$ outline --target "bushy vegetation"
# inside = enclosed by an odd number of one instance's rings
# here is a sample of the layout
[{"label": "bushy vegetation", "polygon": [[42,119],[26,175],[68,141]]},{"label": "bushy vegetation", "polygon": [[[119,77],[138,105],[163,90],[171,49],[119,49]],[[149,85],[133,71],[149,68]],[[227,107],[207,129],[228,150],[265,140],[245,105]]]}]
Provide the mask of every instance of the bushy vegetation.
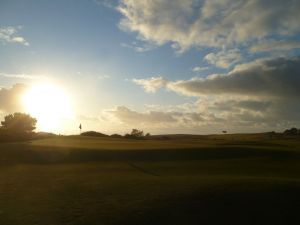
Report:
[{"label": "bushy vegetation", "polygon": [[33,132],[36,128],[36,126],[37,120],[28,114],[21,113],[17,112],[18,113],[10,114],[4,117],[4,121],[1,121],[0,134],[0,141],[7,141],[22,140],[26,140],[32,138],[34,133]]},{"label": "bushy vegetation", "polygon": [[126,138],[141,139],[146,138],[144,137],[149,137],[150,135],[150,133],[148,133],[145,135],[143,131],[144,130],[132,129],[131,133],[129,135],[128,133],[123,136]]},{"label": "bushy vegetation", "polygon": [[36,129],[36,126],[37,120],[29,115],[30,114],[18,113],[17,111],[17,113],[6,115],[3,122],[2,120],[1,123],[2,127],[1,128],[9,132],[16,133],[29,133]]},{"label": "bushy vegetation", "polygon": [[300,135],[300,129],[294,128],[290,128],[292,129],[288,129],[284,131],[284,134],[289,135]]},{"label": "bushy vegetation", "polygon": [[148,133],[144,134],[143,130],[136,129],[132,129],[131,133],[128,133],[123,136],[119,134],[115,134],[109,135],[95,131],[89,131],[81,133],[81,136],[99,137],[106,137],[117,138],[121,138],[126,137],[124,138],[139,139],[143,139],[149,137],[150,137],[150,133]]}]

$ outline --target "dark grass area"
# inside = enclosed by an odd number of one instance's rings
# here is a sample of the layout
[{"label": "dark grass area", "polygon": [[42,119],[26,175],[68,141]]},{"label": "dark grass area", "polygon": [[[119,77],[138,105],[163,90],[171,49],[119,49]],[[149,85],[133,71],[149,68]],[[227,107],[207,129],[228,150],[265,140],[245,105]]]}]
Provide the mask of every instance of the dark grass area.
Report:
[{"label": "dark grass area", "polygon": [[[300,151],[296,151],[295,149],[286,147],[282,148],[276,145],[277,148],[272,149],[273,144],[268,145],[264,143],[260,146],[256,145],[241,144],[237,145],[228,144],[223,146],[197,147],[197,145],[191,148],[161,149],[155,149],[147,150],[141,149],[127,150],[129,149],[122,150],[90,149],[86,148],[50,146],[33,146],[25,142],[20,144],[20,143],[5,144],[0,145],[1,150],[0,164],[29,163],[35,164],[44,163],[65,163],[84,162],[138,160],[139,161],[174,161],[197,160],[222,159],[230,159],[261,158],[270,158],[274,160],[300,160]],[[268,148],[264,148],[264,146],[268,146]]]},{"label": "dark grass area", "polygon": [[[253,179],[228,182],[226,186],[213,185],[202,189],[200,188],[192,193],[179,195],[161,203],[160,205],[145,213],[145,215],[139,216],[133,219],[133,224],[209,224],[292,224],[296,224],[300,221],[299,214],[299,199],[300,201],[299,183],[295,184],[287,182],[283,185],[269,180],[261,181]],[[132,224],[131,220],[128,224]],[[150,218],[146,220],[143,218]]]},{"label": "dark grass area", "polygon": [[[297,140],[266,143],[238,142],[226,141],[223,146],[212,141],[211,146],[196,143],[188,149],[173,143],[176,148],[170,147],[147,149],[153,142],[144,142],[145,149],[141,148],[141,142],[123,142],[124,149],[105,149],[110,146],[104,144],[105,139],[81,139],[80,144],[68,145],[61,139],[61,145],[52,144],[56,140],[48,139],[44,145],[27,142],[0,144],[0,225],[29,225],[33,224],[54,225],[114,224],[118,225],[141,224],[175,225],[190,224],[247,224],[300,224],[300,166],[298,144]],[[126,147],[132,144],[132,149]]]}]

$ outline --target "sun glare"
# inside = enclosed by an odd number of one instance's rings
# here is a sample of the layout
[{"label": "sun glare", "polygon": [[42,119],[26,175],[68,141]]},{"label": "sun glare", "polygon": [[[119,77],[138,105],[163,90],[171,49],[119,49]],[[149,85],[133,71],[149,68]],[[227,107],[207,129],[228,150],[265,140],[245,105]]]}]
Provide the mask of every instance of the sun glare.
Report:
[{"label": "sun glare", "polygon": [[38,120],[37,126],[39,130],[45,131],[49,131],[54,132],[61,128],[63,125],[64,120],[72,118],[73,113],[69,96],[58,86],[52,84],[46,83],[48,84],[38,84],[31,87],[24,95],[22,100],[26,111]]}]

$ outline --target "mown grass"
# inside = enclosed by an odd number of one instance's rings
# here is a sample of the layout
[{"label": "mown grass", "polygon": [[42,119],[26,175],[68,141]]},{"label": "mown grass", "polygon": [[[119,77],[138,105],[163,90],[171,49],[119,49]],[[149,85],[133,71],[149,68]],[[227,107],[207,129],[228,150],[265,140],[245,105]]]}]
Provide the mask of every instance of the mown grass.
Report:
[{"label": "mown grass", "polygon": [[0,144],[0,224],[18,224],[22,225],[41,224],[45,225],[64,224],[76,225],[83,224],[114,224],[118,225],[141,224],[169,224],[173,225],[196,224],[299,224],[300,194],[300,140],[296,138],[275,139],[258,136],[226,136],[226,135],[164,140],[137,140],[79,137],[57,137],[26,142]]}]

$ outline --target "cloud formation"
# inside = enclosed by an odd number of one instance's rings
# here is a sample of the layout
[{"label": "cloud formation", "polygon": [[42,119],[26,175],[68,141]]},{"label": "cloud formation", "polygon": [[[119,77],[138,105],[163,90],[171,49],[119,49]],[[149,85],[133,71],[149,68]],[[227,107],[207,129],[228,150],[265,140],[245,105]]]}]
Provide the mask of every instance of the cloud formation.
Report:
[{"label": "cloud formation", "polygon": [[159,89],[165,86],[168,82],[167,80],[162,77],[152,77],[148,79],[133,79],[133,82],[137,84],[138,85],[142,86],[146,92],[150,93],[154,93]]},{"label": "cloud formation", "polygon": [[238,65],[230,72],[227,74],[214,74],[204,78],[195,78],[188,80],[168,81],[161,77],[138,80],[134,80],[135,83],[142,86],[147,91],[153,92],[163,86],[178,93],[189,96],[222,95],[254,96],[258,97],[293,98],[300,98],[300,57],[288,58],[262,59],[249,63]]},{"label": "cloud formation", "polygon": [[[189,112],[177,110],[165,110],[162,106],[156,109],[139,112],[128,108],[124,106],[119,106],[114,109],[105,112],[109,115],[113,115],[110,119],[112,123],[116,122],[116,118],[122,125],[122,127],[126,127],[131,128],[138,127],[138,128],[157,133],[161,133],[165,130],[168,132],[177,132],[182,132],[185,130],[190,133],[194,128],[195,132],[200,127],[207,127],[207,131],[211,128],[210,126],[220,124],[223,118],[218,118],[214,115],[210,113],[194,112]],[[182,106],[178,106],[179,108]]]},{"label": "cloud formation", "polygon": [[[215,130],[219,127],[226,127],[236,132],[272,130],[282,130],[292,126],[300,126],[300,57],[282,57],[278,58],[261,59],[248,63],[237,65],[233,70],[226,74],[213,74],[205,78],[195,78],[188,80],[183,80],[173,81],[167,80],[162,77],[158,77],[157,80],[164,81],[157,85],[152,83],[155,78],[147,79],[142,79],[139,83],[135,79],[135,83],[141,86],[146,90],[150,90],[154,92],[159,88],[165,88],[186,96],[195,96],[199,99],[193,104],[189,104],[182,107],[161,107],[156,110],[174,114],[176,112],[175,122],[170,125],[179,127],[187,125],[191,128],[197,128],[202,131],[211,127],[211,130]],[[192,115],[200,116],[203,120],[196,120]],[[155,111],[155,106],[150,108]]]},{"label": "cloud formation", "polygon": [[141,53],[150,51],[156,48],[156,46],[152,44],[148,43],[142,43],[132,42],[131,44],[121,43],[121,46],[126,48],[130,48],[137,52]]},{"label": "cloud formation", "polygon": [[210,53],[205,56],[204,59],[205,60],[209,63],[216,66],[216,67],[223,68],[227,68],[236,63],[242,60],[242,56],[239,50],[237,49],[232,49],[227,51],[223,50],[217,53]]},{"label": "cloud formation", "polygon": [[115,123],[116,119],[121,123],[123,127],[132,128],[136,127],[157,133],[168,132],[210,133],[218,133],[225,129],[231,132],[250,132],[269,131],[273,130],[280,131],[292,126],[300,126],[300,111],[299,100],[284,101],[280,100],[269,100],[245,98],[229,98],[217,97],[215,98],[201,98],[193,103],[178,105],[155,105],[147,106],[145,111],[136,111],[124,106],[119,106],[106,112],[110,117],[111,123]]},{"label": "cloud formation", "polygon": [[126,31],[137,33],[139,39],[152,42],[161,45],[170,42],[181,51],[188,49],[193,46],[207,46],[214,47],[231,46],[243,44],[247,42],[264,38],[268,38],[272,35],[276,35],[280,37],[285,37],[294,35],[298,33],[300,29],[300,13],[299,15],[300,1],[288,0],[284,1],[280,0],[226,0],[222,1],[216,0],[151,0],[147,1],[129,0],[122,0],[117,9],[123,16],[119,24],[120,28]]},{"label": "cloud formation", "polygon": [[18,32],[20,31],[21,27],[0,27],[0,42],[5,43],[12,43],[21,44],[27,46],[29,45],[29,42],[25,40],[25,38],[19,35]]},{"label": "cloud formation", "polygon": [[23,84],[16,84],[10,88],[1,88],[0,91],[0,111],[8,113],[11,113],[21,111],[23,110],[22,97],[22,96],[28,88],[29,87]]},{"label": "cloud formation", "polygon": [[300,98],[300,76],[299,78],[300,70],[300,57],[294,58],[279,58],[275,59],[259,60],[246,64],[236,66],[234,70],[225,75],[212,75],[205,78],[196,78],[185,81],[178,81],[169,83],[167,87],[172,90],[186,95],[199,96],[208,94],[213,95],[233,94],[236,95],[268,97],[281,97]]},{"label": "cloud formation", "polygon": [[[271,130],[281,131],[290,126],[300,125],[300,107],[295,107],[291,110],[291,104],[296,103],[290,102],[288,103],[257,100],[219,99],[200,99],[189,106],[193,110],[189,111],[181,110],[183,105],[173,106],[157,106],[145,111],[141,112],[136,111],[124,106],[119,106],[112,110],[106,112],[113,116],[112,123],[116,119],[121,122],[122,126],[128,127],[128,129],[137,127],[148,131],[162,133],[162,131],[173,132],[212,133],[218,133],[225,129],[231,132],[253,132]],[[287,108],[281,107],[284,105],[288,106]]]},{"label": "cloud formation", "polygon": [[28,74],[20,73],[22,74],[17,74],[1,73],[0,71],[0,76],[8,78],[12,78],[27,79],[44,79],[47,77],[44,75],[36,75]]},{"label": "cloud formation", "polygon": [[145,124],[157,124],[155,125],[160,124],[174,122],[176,121],[173,114],[161,112],[156,111],[152,111],[144,113],[140,113],[132,110],[124,106],[119,106],[114,109],[115,110],[110,110],[109,113],[110,113],[117,117],[120,121],[129,124],[136,125],[136,123]]}]

